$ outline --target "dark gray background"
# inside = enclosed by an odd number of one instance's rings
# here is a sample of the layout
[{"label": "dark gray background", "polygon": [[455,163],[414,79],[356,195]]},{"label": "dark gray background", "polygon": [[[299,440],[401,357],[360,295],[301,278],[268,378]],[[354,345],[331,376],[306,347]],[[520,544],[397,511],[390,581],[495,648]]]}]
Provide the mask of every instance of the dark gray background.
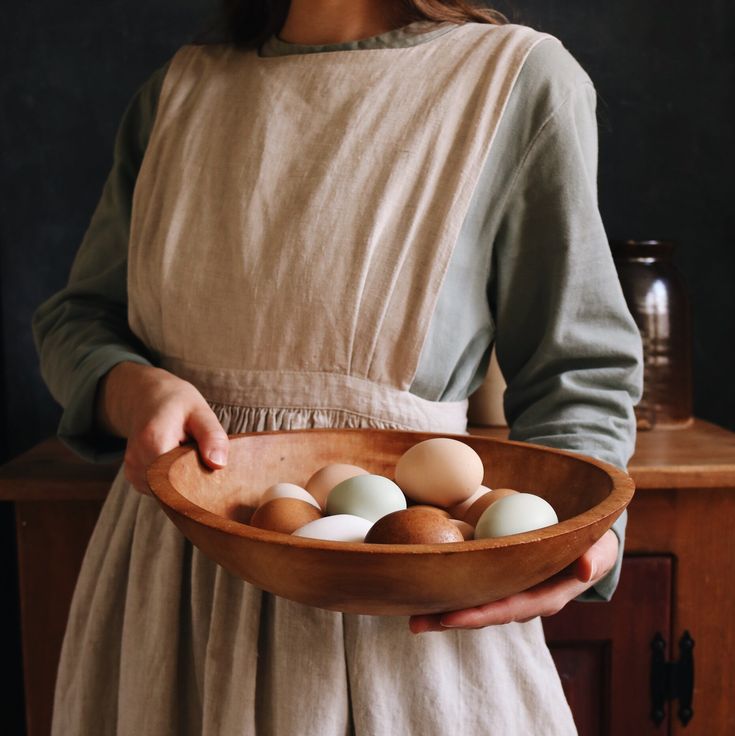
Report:
[{"label": "dark gray background", "polygon": [[[593,77],[599,93],[600,143],[600,204],[609,235],[614,238],[673,238],[678,244],[676,261],[686,280],[693,308],[695,414],[735,430],[735,366],[734,313],[735,244],[733,214],[735,58],[735,5],[729,0],[708,0],[695,4],[681,0],[594,2],[590,0],[530,0],[497,5],[515,19],[559,36]],[[3,352],[0,374],[3,401],[1,458],[12,457],[53,432],[60,413],[40,380],[30,329],[33,308],[63,284],[110,165],[113,137],[121,115],[134,90],[179,46],[207,25],[216,7],[216,0],[71,0],[61,3],[38,0],[11,4],[4,13],[0,130],[2,145],[0,192],[0,336]],[[0,584],[5,600],[0,670],[19,682],[12,512],[0,503]],[[5,733],[21,733],[21,695],[19,686],[4,693],[0,711]]]}]

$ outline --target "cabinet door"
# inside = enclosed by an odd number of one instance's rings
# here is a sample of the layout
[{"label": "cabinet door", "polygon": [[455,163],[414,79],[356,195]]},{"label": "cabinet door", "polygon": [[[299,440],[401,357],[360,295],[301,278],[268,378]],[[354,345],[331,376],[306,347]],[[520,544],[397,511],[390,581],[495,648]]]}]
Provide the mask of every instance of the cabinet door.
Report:
[{"label": "cabinet door", "polygon": [[571,603],[557,615],[544,620],[546,638],[555,661],[581,736],[641,736],[669,734],[669,716],[657,727],[650,717],[651,704],[650,696],[651,641],[659,632],[670,646],[672,578],[672,559],[666,556],[625,556],[620,583],[612,601],[608,603]]}]

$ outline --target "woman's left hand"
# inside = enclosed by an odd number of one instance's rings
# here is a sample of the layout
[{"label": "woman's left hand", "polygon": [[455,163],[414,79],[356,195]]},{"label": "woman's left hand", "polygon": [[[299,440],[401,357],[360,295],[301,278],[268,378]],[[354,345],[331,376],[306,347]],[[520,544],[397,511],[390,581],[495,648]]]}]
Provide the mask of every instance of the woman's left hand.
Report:
[{"label": "woman's left hand", "polygon": [[609,530],[568,568],[549,579],[523,592],[473,608],[440,614],[411,616],[409,624],[411,631],[416,634],[432,631],[444,631],[452,629],[475,629],[493,625],[528,621],[538,616],[550,616],[559,612],[565,605],[601,579],[610,571],[616,562],[618,550],[618,539],[614,532]]}]

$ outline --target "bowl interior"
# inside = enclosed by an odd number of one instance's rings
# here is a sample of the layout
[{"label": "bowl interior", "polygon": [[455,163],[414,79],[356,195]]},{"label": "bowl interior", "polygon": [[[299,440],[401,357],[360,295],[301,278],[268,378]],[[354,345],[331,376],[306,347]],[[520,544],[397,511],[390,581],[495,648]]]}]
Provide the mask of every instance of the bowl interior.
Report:
[{"label": "bowl interior", "polygon": [[[359,465],[370,472],[394,479],[395,465],[402,454],[416,443],[436,435],[410,432],[381,432],[358,430],[312,430],[300,432],[262,433],[232,437],[230,459],[226,468],[215,472],[209,471],[193,452],[181,455],[169,468],[169,481],[179,493],[195,505],[228,520],[247,522],[264,490],[276,482],[288,482],[303,486],[315,471],[330,463],[347,463]],[[481,437],[463,436],[457,438],[473,447],[481,457],[485,468],[484,484],[491,488],[505,487],[538,495],[550,502],[561,521],[580,515],[604,501],[613,490],[614,480],[606,469],[581,458],[546,449]]]}]

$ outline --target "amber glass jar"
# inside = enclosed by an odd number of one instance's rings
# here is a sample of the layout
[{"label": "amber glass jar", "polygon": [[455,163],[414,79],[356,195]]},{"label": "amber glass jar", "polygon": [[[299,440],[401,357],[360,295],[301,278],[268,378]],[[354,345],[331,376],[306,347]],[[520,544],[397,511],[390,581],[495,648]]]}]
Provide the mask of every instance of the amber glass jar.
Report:
[{"label": "amber glass jar", "polygon": [[668,241],[631,241],[611,241],[612,251],[626,301],[642,335],[644,358],[644,393],[636,412],[640,430],[652,427],[672,428],[685,426],[692,421],[691,319],[689,302],[683,281],[672,260],[674,245]]}]

